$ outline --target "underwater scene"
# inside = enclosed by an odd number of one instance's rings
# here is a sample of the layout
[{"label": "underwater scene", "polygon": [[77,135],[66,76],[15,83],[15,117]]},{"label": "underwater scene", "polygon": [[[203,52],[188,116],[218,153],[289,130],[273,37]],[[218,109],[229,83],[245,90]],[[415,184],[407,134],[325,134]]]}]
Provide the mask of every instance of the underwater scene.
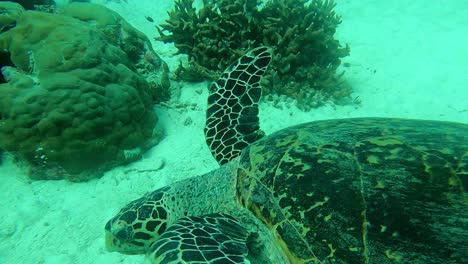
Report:
[{"label": "underwater scene", "polygon": [[51,264],[236,263],[468,263],[468,76],[467,57],[468,0],[403,1],[345,0],[21,0],[0,2],[0,263]]}]

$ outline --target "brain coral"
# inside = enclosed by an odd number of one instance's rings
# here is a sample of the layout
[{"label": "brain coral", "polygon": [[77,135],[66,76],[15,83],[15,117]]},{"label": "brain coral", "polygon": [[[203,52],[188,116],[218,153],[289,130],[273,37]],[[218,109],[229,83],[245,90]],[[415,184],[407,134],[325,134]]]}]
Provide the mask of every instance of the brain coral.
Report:
[{"label": "brain coral", "polygon": [[[156,143],[159,135],[154,128],[157,120],[152,108],[153,96],[156,96],[136,65],[143,65],[143,59],[152,56],[151,67],[144,70],[160,77],[158,85],[167,88],[167,67],[152,50],[148,39],[125,22],[115,13],[103,7],[80,3],[72,4],[60,14],[53,14],[23,10],[7,2],[0,4],[0,30],[0,53],[9,55],[9,64],[2,61],[1,70],[5,83],[0,84],[0,147],[33,165],[29,176],[34,179],[56,179],[65,178],[76,181],[97,177],[105,169],[134,160],[144,151]],[[81,14],[90,8],[95,8],[94,17]]]}]

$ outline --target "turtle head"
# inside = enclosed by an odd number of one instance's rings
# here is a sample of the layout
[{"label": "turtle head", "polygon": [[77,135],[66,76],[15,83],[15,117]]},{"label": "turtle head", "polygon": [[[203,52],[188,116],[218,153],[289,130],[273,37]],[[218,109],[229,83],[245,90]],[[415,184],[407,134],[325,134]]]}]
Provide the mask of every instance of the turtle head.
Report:
[{"label": "turtle head", "polygon": [[106,247],[108,251],[115,251],[126,254],[144,254],[165,230],[167,226],[168,218],[168,212],[165,206],[164,197],[167,188],[162,188],[148,194],[141,198],[133,201],[120,210],[118,214],[108,221],[105,227],[105,233]]}]

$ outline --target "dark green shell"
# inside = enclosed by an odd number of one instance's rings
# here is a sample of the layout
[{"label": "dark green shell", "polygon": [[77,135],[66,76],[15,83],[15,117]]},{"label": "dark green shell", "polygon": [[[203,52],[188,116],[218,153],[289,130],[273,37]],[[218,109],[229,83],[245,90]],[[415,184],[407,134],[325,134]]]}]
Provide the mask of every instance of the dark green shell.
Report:
[{"label": "dark green shell", "polygon": [[253,144],[243,152],[239,169],[238,196],[242,205],[249,209],[270,228],[293,263],[312,263],[321,261],[333,263],[468,263],[468,201],[466,192],[468,164],[468,125],[446,122],[377,118],[361,118],[312,122],[281,130]]}]

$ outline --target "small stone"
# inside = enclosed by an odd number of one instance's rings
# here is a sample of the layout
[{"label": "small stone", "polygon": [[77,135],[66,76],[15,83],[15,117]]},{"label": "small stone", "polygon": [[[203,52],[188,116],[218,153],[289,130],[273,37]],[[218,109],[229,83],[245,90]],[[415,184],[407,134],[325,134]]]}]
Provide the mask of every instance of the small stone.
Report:
[{"label": "small stone", "polygon": [[165,163],[164,159],[161,159],[159,158],[155,160],[154,163],[154,170],[160,170],[164,168],[165,164]]},{"label": "small stone", "polygon": [[186,126],[188,126],[192,124],[193,123],[193,119],[192,121],[191,117],[187,117],[184,121],[183,125]]}]

